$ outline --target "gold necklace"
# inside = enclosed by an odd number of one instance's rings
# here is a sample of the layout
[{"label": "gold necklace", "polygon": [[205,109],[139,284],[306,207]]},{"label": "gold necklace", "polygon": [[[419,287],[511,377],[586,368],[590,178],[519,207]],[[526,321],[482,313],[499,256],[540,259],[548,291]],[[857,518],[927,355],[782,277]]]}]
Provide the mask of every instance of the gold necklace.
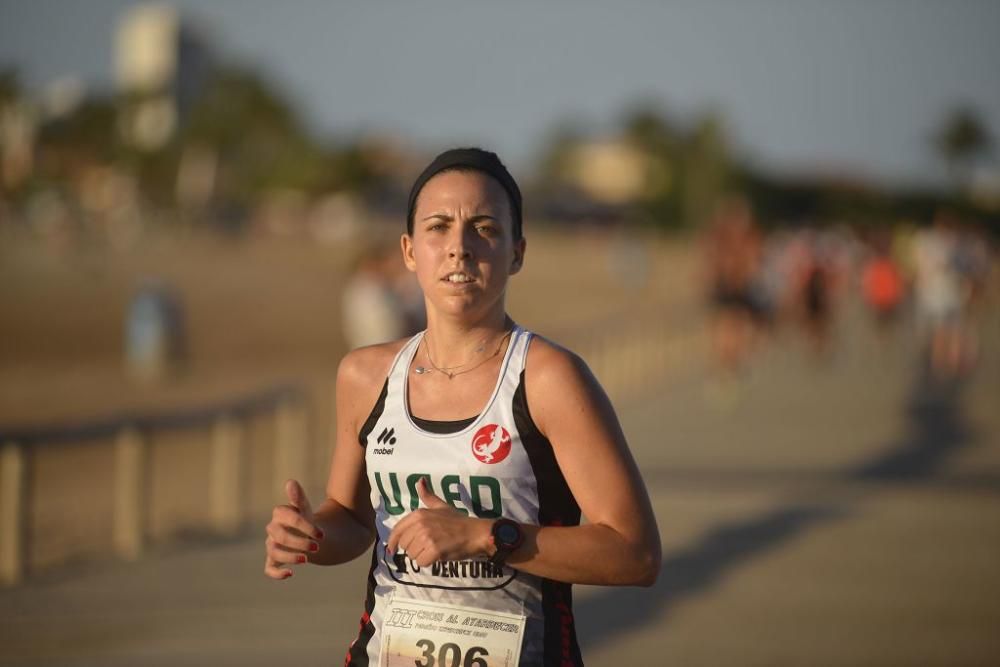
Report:
[{"label": "gold necklace", "polygon": [[[506,331],[492,354],[486,357],[473,366],[464,370],[455,371],[469,364],[468,361],[462,364],[450,367],[439,367],[433,360],[427,340],[428,336],[425,334],[423,342],[426,356],[432,368],[427,368],[423,366],[417,366],[413,369],[415,373],[421,375],[435,370],[442,373],[447,376],[449,380],[453,379],[455,376],[470,372],[498,355],[502,347],[504,342],[512,334],[512,329]],[[485,340],[473,353],[474,355],[482,352],[485,347]]]}]

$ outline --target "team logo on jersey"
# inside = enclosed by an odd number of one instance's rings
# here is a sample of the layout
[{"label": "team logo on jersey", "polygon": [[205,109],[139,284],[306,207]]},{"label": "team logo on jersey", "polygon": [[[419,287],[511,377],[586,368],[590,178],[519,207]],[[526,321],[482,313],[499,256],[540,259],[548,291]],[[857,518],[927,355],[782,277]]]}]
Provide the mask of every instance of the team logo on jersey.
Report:
[{"label": "team logo on jersey", "polygon": [[489,424],[479,429],[474,435],[471,446],[473,455],[482,463],[493,464],[503,461],[511,451],[511,438],[509,432],[502,426],[495,424]]},{"label": "team logo on jersey", "polygon": [[372,453],[376,455],[391,455],[394,451],[394,445],[396,444],[397,440],[395,436],[394,428],[389,427],[382,430],[376,441],[379,446],[372,449]]}]

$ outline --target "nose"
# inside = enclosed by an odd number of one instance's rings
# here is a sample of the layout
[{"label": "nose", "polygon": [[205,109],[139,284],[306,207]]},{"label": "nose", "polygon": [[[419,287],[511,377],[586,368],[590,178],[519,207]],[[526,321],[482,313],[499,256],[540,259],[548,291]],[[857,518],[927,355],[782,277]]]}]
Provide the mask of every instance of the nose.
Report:
[{"label": "nose", "polygon": [[453,228],[454,232],[451,236],[448,253],[450,259],[466,259],[471,258],[471,243],[472,239],[469,236],[465,225],[457,225]]}]

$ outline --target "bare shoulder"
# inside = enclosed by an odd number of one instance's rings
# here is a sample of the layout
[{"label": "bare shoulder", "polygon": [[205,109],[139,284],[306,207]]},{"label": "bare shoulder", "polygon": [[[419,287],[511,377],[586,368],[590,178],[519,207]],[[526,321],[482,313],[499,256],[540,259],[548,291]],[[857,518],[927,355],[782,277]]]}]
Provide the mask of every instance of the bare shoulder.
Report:
[{"label": "bare shoulder", "polygon": [[341,359],[337,373],[337,398],[338,410],[342,409],[346,410],[348,419],[357,420],[367,414],[378,398],[393,361],[408,339],[400,340],[359,348],[351,351]]},{"label": "bare shoulder", "polygon": [[535,335],[528,351],[525,369],[525,393],[529,411],[541,431],[547,435],[568,419],[578,419],[582,413],[607,418],[614,415],[611,405],[599,383],[585,362],[579,355],[548,339]]},{"label": "bare shoulder", "polygon": [[533,334],[527,354],[525,370],[527,382],[541,385],[560,384],[567,382],[578,382],[593,377],[584,361],[580,356],[566,348],[538,334]]},{"label": "bare shoulder", "polygon": [[379,382],[379,391],[384,380],[395,357],[409,339],[400,340],[358,348],[351,351],[342,358],[338,368],[338,383],[343,382],[348,384],[351,388],[360,389],[371,383]]}]

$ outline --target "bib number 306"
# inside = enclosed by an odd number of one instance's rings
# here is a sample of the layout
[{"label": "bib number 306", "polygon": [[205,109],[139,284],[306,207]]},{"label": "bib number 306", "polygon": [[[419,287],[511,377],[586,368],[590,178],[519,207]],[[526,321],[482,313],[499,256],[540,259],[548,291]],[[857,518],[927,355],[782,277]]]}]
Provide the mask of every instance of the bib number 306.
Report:
[{"label": "bib number 306", "polygon": [[382,618],[378,667],[517,667],[520,660],[520,650],[526,623],[525,615],[410,598],[393,593],[388,598]]},{"label": "bib number 306", "polygon": [[443,643],[435,654],[435,643],[429,639],[421,639],[416,642],[417,647],[423,650],[422,656],[423,660],[414,661],[415,667],[489,667],[484,657],[490,655],[485,648],[476,646],[470,647],[463,656],[461,647],[452,642]]}]

